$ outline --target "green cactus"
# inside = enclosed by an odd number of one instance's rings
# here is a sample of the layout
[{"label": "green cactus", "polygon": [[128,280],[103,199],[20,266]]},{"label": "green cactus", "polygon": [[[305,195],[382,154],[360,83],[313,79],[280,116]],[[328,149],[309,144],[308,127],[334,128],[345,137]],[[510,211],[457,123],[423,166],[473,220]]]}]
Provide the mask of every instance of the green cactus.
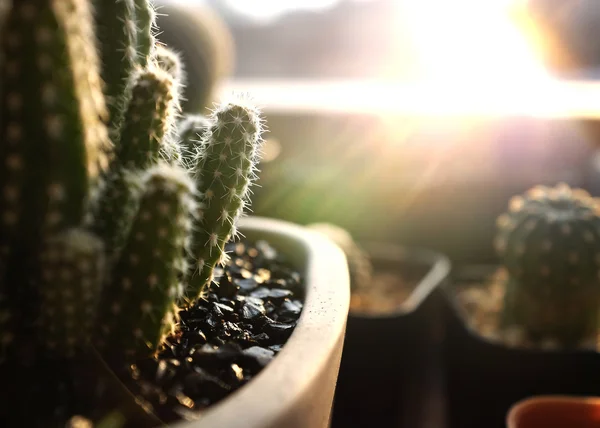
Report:
[{"label": "green cactus", "polygon": [[256,109],[241,102],[226,103],[215,110],[212,116],[212,127],[204,134],[202,150],[198,154],[194,171],[197,187],[201,195],[198,210],[199,223],[193,235],[192,253],[194,257],[190,279],[191,299],[197,298],[211,283],[215,266],[224,260],[225,255],[224,250],[225,243],[236,234],[236,222],[248,202],[250,186],[256,177],[255,172],[260,152],[262,125],[260,117]]},{"label": "green cactus", "polygon": [[138,25],[137,40],[137,45],[139,61],[139,64],[142,68],[147,66],[156,42],[153,33],[156,22],[156,15],[153,7],[148,0],[135,0],[135,14]]},{"label": "green cactus", "polygon": [[86,208],[88,188],[105,166],[110,145],[102,119],[106,113],[102,92],[89,6],[87,2],[76,0],[55,1],[23,0],[14,3],[5,18],[0,39],[2,64],[0,74],[4,90],[1,96],[0,147],[0,251],[3,274],[0,280],[0,291],[6,308],[3,315],[3,336],[13,343],[19,338],[29,339],[39,312],[39,291],[35,285],[40,272],[38,260],[43,241],[61,229],[79,226]]},{"label": "green cactus", "polygon": [[95,26],[98,39],[102,64],[102,77],[105,84],[105,94],[109,110],[109,128],[113,135],[118,128],[128,101],[127,85],[139,61],[138,50],[138,34],[134,0],[94,0],[94,5],[96,22]]},{"label": "green cactus", "polygon": [[116,157],[104,179],[104,184],[97,199],[94,204],[92,229],[105,241],[108,254],[117,255],[126,238],[131,221],[136,209],[137,197],[137,190],[130,171],[144,170],[158,163],[164,153],[175,151],[173,147],[165,148],[166,137],[175,118],[175,98],[173,89],[174,83],[170,75],[154,66],[138,73],[132,81],[131,97],[120,133],[120,140],[116,150]]},{"label": "green cactus", "polygon": [[3,167],[0,171],[0,185],[2,192],[0,208],[2,214],[1,233],[5,244],[25,240],[31,244],[38,244],[44,234],[79,224],[85,209],[89,182],[106,163],[105,152],[110,145],[101,118],[105,112],[100,86],[93,36],[90,24],[90,13],[86,2],[71,0],[60,2],[23,0],[12,8],[3,29],[2,55],[5,59],[0,76],[7,88],[2,95],[0,132],[4,143],[0,148],[0,157]]},{"label": "green cactus", "polygon": [[193,208],[194,185],[183,170],[172,166],[160,165],[150,171],[144,181],[144,193],[124,250],[115,267],[112,278],[104,293],[99,322],[101,332],[100,347],[118,353],[122,352],[129,358],[147,356],[149,351],[155,351],[161,343],[161,337],[173,326],[173,307],[183,292],[179,277],[186,269],[185,253],[187,249]]},{"label": "green cactus", "polygon": [[157,65],[159,67],[171,75],[174,80],[179,82],[183,81],[183,65],[179,54],[172,50],[161,44],[157,44],[153,53],[153,59]]},{"label": "green cactus", "polygon": [[56,352],[57,350],[67,356],[72,356],[86,346],[92,333],[96,310],[106,269],[102,242],[96,237],[83,229],[71,229],[47,240],[43,248],[40,259],[41,273],[40,287],[41,299],[39,326],[42,339],[49,350]]},{"label": "green cactus", "polygon": [[144,169],[156,163],[165,149],[162,145],[174,122],[176,113],[175,108],[176,103],[173,78],[169,74],[157,67],[151,67],[140,72],[134,77],[131,92],[131,98],[128,105],[120,134],[120,140],[116,150],[116,156],[120,166],[130,169]]},{"label": "green cactus", "polygon": [[[4,18],[0,36],[1,113],[0,144],[0,364],[19,365],[24,354],[33,365],[53,361],[60,366],[84,364],[91,354],[89,344],[96,344],[108,362],[129,363],[152,356],[161,345],[164,335],[176,327],[178,301],[186,287],[195,290],[187,303],[199,296],[209,283],[216,263],[224,258],[224,243],[235,234],[236,219],[242,214],[256,172],[263,126],[257,110],[243,102],[226,103],[217,109],[208,123],[195,122],[187,131],[203,135],[199,143],[173,128],[179,116],[179,92],[183,82],[182,71],[167,65],[168,50],[153,47],[152,34],[153,13],[147,1],[119,0],[14,0]],[[187,162],[180,154],[178,132],[193,155],[186,151]],[[203,268],[201,272],[188,266],[190,260]],[[98,34],[101,62],[96,51]],[[101,75],[106,83],[103,92]]]},{"label": "green cactus", "polygon": [[567,345],[576,343],[596,332],[600,303],[600,207],[595,199],[582,189],[571,189],[564,183],[553,188],[537,186],[521,196],[514,197],[509,204],[509,211],[498,218],[498,234],[495,241],[495,246],[508,273],[504,312],[504,324],[521,324],[532,337],[551,337]]},{"label": "green cactus", "polygon": [[205,132],[210,129],[211,121],[203,115],[191,115],[191,114],[184,117],[179,123],[177,128],[181,155],[181,161],[183,165],[189,168],[194,168],[198,157],[202,152],[202,139]]}]

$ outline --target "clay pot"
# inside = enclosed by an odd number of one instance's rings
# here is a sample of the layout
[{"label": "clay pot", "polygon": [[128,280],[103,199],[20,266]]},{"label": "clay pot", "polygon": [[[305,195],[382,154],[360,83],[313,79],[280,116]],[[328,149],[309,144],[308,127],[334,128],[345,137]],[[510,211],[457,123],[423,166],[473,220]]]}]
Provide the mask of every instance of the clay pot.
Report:
[{"label": "clay pot", "polygon": [[515,404],[510,410],[507,416],[507,428],[596,428],[600,427],[600,398],[595,397],[591,398],[583,397],[561,396],[539,396],[523,400]]}]

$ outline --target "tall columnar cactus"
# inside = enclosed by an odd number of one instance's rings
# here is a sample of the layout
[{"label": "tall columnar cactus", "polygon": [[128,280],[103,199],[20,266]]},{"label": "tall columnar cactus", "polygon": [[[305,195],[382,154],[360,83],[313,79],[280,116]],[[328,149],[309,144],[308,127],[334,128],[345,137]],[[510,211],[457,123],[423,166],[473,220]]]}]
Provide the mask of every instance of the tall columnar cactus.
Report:
[{"label": "tall columnar cactus", "polygon": [[41,303],[39,325],[41,338],[47,348],[53,352],[59,352],[71,357],[87,345],[93,332],[96,311],[106,270],[103,243],[97,237],[82,229],[70,229],[47,240],[43,248],[40,259],[41,277],[39,284],[41,296]]},{"label": "tall columnar cactus", "polygon": [[240,103],[226,103],[215,110],[212,116],[212,127],[204,134],[202,151],[198,152],[194,173],[200,196],[198,211],[199,222],[193,235],[192,253],[194,257],[190,279],[191,298],[197,298],[211,283],[215,266],[225,258],[224,247],[226,242],[236,234],[236,221],[243,211],[249,197],[249,188],[256,177],[255,173],[260,153],[262,125],[258,111],[251,106]]},{"label": "tall columnar cactus", "polygon": [[14,3],[5,19],[0,39],[2,63],[0,74],[4,89],[1,96],[0,147],[0,252],[5,270],[0,280],[0,293],[10,309],[3,318],[10,324],[11,333],[4,333],[5,337],[15,337],[17,330],[27,330],[36,317],[39,293],[33,286],[39,273],[38,258],[42,242],[53,233],[80,224],[86,207],[88,187],[107,163],[106,152],[110,146],[102,119],[105,114],[89,6],[85,0],[22,0]]},{"label": "tall columnar cactus", "polygon": [[505,304],[505,324],[521,324],[534,337],[551,337],[567,344],[573,344],[587,337],[597,329],[600,301],[600,204],[586,192],[561,184],[554,188],[539,186],[532,189],[523,195],[514,197],[509,204],[509,211],[498,218],[498,232],[495,245],[509,274]]},{"label": "tall columnar cactus", "polygon": [[188,243],[191,226],[191,216],[194,205],[194,186],[184,170],[172,166],[160,165],[149,172],[144,180],[144,192],[125,247],[114,269],[113,276],[104,293],[99,322],[101,338],[98,343],[102,349],[108,347],[110,352],[132,357],[144,356],[158,348],[163,334],[167,333],[173,325],[175,304],[182,294],[182,286],[179,281],[186,268],[185,254],[189,247]]},{"label": "tall columnar cactus", "polygon": [[98,174],[99,168],[106,165],[105,151],[110,147],[101,119],[105,113],[88,5],[82,0],[23,0],[15,3],[4,28],[1,40],[4,60],[0,77],[7,86],[2,94],[0,132],[3,142],[0,148],[0,157],[3,167],[0,171],[0,185],[3,191],[0,200],[2,237],[27,237],[29,243],[38,242],[42,234],[79,224],[85,209],[89,180]]}]

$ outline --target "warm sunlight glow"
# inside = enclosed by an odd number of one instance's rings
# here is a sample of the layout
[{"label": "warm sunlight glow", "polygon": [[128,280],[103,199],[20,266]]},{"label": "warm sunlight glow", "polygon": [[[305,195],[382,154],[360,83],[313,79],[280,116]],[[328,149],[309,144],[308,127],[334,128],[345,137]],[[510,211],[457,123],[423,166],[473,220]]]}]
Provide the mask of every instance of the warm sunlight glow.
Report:
[{"label": "warm sunlight glow", "polygon": [[[233,90],[241,89],[252,93],[258,103],[268,110],[318,111],[368,114],[393,117],[398,115],[409,116],[477,117],[522,116],[554,118],[600,118],[600,83],[592,81],[558,81],[551,77],[542,64],[540,52],[553,46],[550,34],[545,34],[543,29],[535,27],[532,17],[525,13],[525,0],[395,0],[398,40],[408,39],[410,54],[400,48],[396,58],[389,58],[390,62],[398,62],[398,68],[410,67],[412,79],[374,76],[369,79],[349,80],[286,79],[262,81],[243,81],[239,79],[226,83],[223,93],[227,95]],[[407,61],[414,62],[413,54],[419,64],[407,66]]]},{"label": "warm sunlight glow", "polygon": [[[396,3],[399,17],[407,27],[418,57],[419,82],[431,85],[432,101],[444,103],[455,103],[458,110],[465,107],[502,110],[511,104],[522,104],[521,107],[537,111],[554,108],[557,102],[552,80],[539,62],[536,54],[526,40],[522,31],[511,18],[511,13],[517,5],[516,0],[401,0]],[[440,107],[431,105],[434,110]]]}]

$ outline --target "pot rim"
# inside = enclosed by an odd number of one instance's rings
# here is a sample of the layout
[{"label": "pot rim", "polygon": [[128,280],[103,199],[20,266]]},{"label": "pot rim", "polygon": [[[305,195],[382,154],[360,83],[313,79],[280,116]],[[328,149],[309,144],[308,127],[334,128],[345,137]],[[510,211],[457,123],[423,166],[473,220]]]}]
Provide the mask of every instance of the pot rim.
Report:
[{"label": "pot rim", "polygon": [[240,230],[247,239],[265,239],[285,255],[293,264],[303,269],[306,288],[304,307],[297,326],[281,351],[270,364],[247,384],[220,402],[210,407],[198,421],[181,421],[172,426],[179,428],[231,427],[261,428],[278,426],[282,415],[290,412],[299,397],[305,395],[311,384],[319,381],[318,374],[326,367],[331,356],[343,342],[350,299],[349,275],[345,256],[340,249],[324,237],[301,226],[283,221],[259,217],[245,217],[240,220]]},{"label": "pot rim", "polygon": [[361,241],[360,244],[373,260],[410,263],[430,266],[428,271],[420,280],[406,300],[394,310],[383,313],[354,312],[350,310],[350,317],[358,319],[380,319],[393,318],[406,315],[415,311],[432,292],[446,281],[450,275],[452,267],[450,259],[442,253],[429,249],[409,246],[383,241]]}]

